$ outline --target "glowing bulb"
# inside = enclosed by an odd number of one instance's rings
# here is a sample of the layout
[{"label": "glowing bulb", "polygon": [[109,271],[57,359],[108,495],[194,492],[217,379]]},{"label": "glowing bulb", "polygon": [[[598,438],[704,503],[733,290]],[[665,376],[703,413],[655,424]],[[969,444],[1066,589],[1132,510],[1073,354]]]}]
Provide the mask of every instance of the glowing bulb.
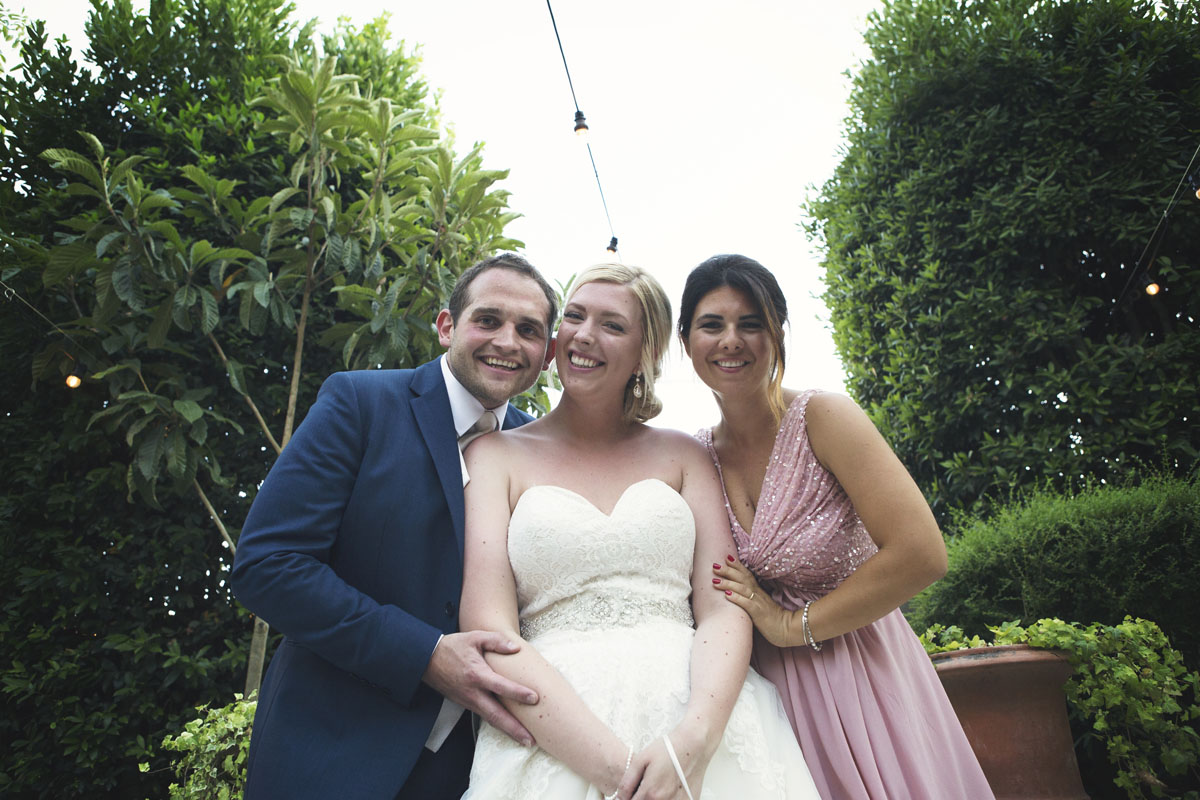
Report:
[{"label": "glowing bulb", "polygon": [[1160,286],[1155,282],[1151,281],[1145,286],[1144,290],[1147,295],[1153,296],[1158,294],[1160,290]]},{"label": "glowing bulb", "polygon": [[606,249],[607,252],[615,254],[617,250],[618,241],[616,236],[611,238],[609,243]]},{"label": "glowing bulb", "polygon": [[82,382],[80,377],[73,373],[66,377],[65,382],[68,388],[75,389],[79,387]]},{"label": "glowing bulb", "polygon": [[585,137],[589,129],[584,115],[582,111],[576,110],[574,120],[575,118],[574,132],[581,137]]}]

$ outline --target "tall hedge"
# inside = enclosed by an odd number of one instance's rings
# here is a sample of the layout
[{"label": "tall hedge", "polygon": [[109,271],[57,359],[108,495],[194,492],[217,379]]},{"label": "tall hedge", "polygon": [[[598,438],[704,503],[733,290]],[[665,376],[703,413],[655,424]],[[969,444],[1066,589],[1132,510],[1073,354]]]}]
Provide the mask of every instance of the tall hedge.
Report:
[{"label": "tall hedge", "polygon": [[[1164,232],[1148,245],[1200,139],[1200,3],[1121,0],[921,0],[887,3],[870,17],[866,38],[872,54],[855,75],[844,158],[809,207],[809,232],[823,245],[827,301],[850,392],[864,406],[928,495],[942,520],[951,509],[982,510],[1021,487],[1124,474],[1132,462],[1163,460],[1184,475],[1200,450],[1200,428],[1195,418],[1200,352],[1200,205],[1185,182]],[[1142,293],[1139,257],[1164,289],[1155,297]]]},{"label": "tall hedge", "polygon": [[968,634],[985,635],[987,626],[1017,619],[1026,624],[1049,616],[1084,624],[1116,625],[1127,615],[1156,621],[1193,670],[1200,664],[1200,580],[1200,477],[1182,479],[1155,477],[1131,487],[1092,486],[1073,497],[1038,491],[1025,500],[1002,507],[992,516],[964,524],[948,544],[949,564],[948,574],[911,601],[906,613],[915,630],[923,631],[932,624],[959,624]]}]

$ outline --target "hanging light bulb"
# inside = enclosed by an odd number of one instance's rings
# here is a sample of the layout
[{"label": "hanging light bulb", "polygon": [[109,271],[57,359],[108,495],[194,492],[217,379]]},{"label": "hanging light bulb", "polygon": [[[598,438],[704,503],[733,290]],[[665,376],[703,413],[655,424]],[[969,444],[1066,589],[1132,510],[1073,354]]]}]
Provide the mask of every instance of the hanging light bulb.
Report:
[{"label": "hanging light bulb", "polygon": [[78,367],[66,376],[65,382],[66,386],[71,389],[76,389],[81,385],[82,381],[80,376],[78,373]]},{"label": "hanging light bulb", "polygon": [[1160,292],[1161,288],[1159,284],[1150,277],[1148,273],[1142,275],[1141,282],[1145,293],[1150,296],[1155,296]]},{"label": "hanging light bulb", "polygon": [[578,136],[585,137],[589,128],[584,115],[582,111],[578,110],[575,113],[575,120],[574,131]]},{"label": "hanging light bulb", "polygon": [[617,252],[618,242],[617,237],[613,236],[610,241],[606,249],[607,252],[615,254]]}]

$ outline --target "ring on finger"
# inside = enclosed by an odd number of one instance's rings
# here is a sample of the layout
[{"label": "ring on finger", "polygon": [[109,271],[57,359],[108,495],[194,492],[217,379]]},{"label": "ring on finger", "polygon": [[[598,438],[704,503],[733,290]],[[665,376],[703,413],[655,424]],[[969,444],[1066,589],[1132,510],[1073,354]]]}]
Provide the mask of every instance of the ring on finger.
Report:
[{"label": "ring on finger", "polygon": [[748,600],[753,600],[755,596],[757,590],[753,590],[748,598]]}]

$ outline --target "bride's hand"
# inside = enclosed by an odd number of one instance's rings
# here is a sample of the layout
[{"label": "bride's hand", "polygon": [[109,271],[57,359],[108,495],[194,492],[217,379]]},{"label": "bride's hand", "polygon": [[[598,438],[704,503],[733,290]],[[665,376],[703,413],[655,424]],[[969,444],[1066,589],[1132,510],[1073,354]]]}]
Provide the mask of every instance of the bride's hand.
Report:
[{"label": "bride's hand", "polygon": [[[634,757],[619,789],[619,797],[631,800],[687,800],[688,796],[667,750],[663,738],[658,738]],[[699,798],[704,775],[713,750],[705,746],[703,739],[691,734],[681,726],[670,733],[671,741],[693,798]]]},{"label": "bride's hand", "polygon": [[761,634],[771,643],[780,647],[788,647],[789,631],[793,614],[780,606],[760,586],[752,573],[739,561],[729,555],[724,564],[713,564],[714,578],[713,584],[715,589],[724,593],[729,601],[745,610]]}]

